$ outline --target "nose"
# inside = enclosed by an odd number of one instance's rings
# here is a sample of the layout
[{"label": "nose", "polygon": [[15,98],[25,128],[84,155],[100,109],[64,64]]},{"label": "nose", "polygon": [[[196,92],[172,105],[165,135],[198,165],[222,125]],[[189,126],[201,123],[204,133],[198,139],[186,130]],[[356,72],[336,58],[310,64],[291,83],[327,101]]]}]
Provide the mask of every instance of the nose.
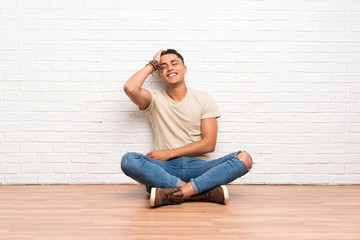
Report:
[{"label": "nose", "polygon": [[173,66],[171,65],[167,68],[168,72],[171,72],[173,70]]}]

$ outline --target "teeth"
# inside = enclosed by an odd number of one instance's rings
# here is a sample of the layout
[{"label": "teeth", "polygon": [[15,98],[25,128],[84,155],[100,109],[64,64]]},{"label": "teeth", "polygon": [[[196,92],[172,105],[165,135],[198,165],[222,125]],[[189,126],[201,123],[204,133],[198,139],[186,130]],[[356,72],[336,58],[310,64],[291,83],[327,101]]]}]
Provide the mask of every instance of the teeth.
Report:
[{"label": "teeth", "polygon": [[172,74],[170,74],[169,77],[175,76],[177,74],[174,73]]}]

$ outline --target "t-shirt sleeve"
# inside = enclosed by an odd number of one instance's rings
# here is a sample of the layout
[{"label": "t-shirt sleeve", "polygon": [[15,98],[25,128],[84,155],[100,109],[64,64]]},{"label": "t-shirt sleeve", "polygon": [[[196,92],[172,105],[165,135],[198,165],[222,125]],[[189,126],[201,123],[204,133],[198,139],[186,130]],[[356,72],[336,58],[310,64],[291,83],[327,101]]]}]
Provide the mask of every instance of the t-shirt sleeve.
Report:
[{"label": "t-shirt sleeve", "polygon": [[151,95],[151,99],[150,103],[147,108],[140,108],[139,106],[139,110],[145,112],[151,113],[153,111],[155,103],[155,100],[157,96],[157,92],[154,90],[149,90],[149,91]]},{"label": "t-shirt sleeve", "polygon": [[201,119],[210,118],[219,118],[221,115],[219,110],[213,98],[208,94],[204,94],[203,101],[203,108],[202,112]]}]

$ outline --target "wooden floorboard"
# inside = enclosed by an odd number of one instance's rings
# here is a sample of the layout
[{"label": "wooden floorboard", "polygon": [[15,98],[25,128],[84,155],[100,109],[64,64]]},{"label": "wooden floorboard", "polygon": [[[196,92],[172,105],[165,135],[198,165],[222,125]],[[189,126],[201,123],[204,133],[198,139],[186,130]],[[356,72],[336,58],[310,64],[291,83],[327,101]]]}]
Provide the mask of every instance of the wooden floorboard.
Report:
[{"label": "wooden floorboard", "polygon": [[187,202],[177,206],[165,206],[154,209],[149,208],[149,196],[142,185],[50,185],[46,186],[0,186],[0,240],[12,239],[23,240],[86,239],[137,239],[141,240],[162,239],[219,239],[223,240],[250,239],[292,239],[360,240],[360,186],[295,186],[229,185],[230,202],[226,205],[198,202]]}]

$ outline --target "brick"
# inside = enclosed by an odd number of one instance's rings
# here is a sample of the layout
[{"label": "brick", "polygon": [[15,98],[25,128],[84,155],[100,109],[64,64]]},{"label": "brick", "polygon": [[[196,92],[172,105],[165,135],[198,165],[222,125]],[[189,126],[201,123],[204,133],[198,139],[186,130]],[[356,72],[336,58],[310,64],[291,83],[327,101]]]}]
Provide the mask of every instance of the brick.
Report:
[{"label": "brick", "polygon": [[270,175],[266,175],[266,183],[271,184],[298,184],[297,175],[295,174],[268,174]]},{"label": "brick", "polygon": [[67,152],[74,153],[80,153],[85,152],[85,145],[81,143],[57,143],[55,144],[54,145],[54,152],[65,153],[69,153]]},{"label": "brick", "polygon": [[346,166],[345,170],[346,174],[360,174],[360,164],[353,164],[350,166]]},{"label": "brick", "polygon": [[18,7],[21,8],[33,8],[46,9],[50,8],[50,1],[46,0],[30,0],[32,1],[24,0],[18,0]]},{"label": "brick", "polygon": [[[65,82],[67,83],[59,82],[55,82],[52,84],[53,86],[54,91],[59,92],[85,92],[86,88],[86,83],[80,82]],[[64,71],[66,71],[65,68]],[[72,68],[71,66],[70,68]]]},{"label": "brick", "polygon": [[335,103],[327,104],[319,103],[315,105],[315,111],[318,112],[323,112],[328,113],[330,112],[334,113],[338,113],[345,112],[346,110],[346,105],[342,103]]},{"label": "brick", "polygon": [[80,9],[84,7],[83,0],[61,0],[63,1],[52,0],[51,3],[51,8],[56,9]]},{"label": "brick", "polygon": [[52,144],[46,143],[21,143],[21,152],[28,153],[43,153],[52,152],[53,146],[52,148]]},{"label": "brick", "polygon": [[8,153],[4,155],[4,159],[6,163],[12,163],[10,164],[21,163],[37,163],[37,153]]},{"label": "brick", "polygon": [[10,174],[16,174],[20,172],[20,166],[17,164],[1,164],[0,167],[0,174],[5,174],[3,173]]},{"label": "brick", "polygon": [[63,62],[52,62],[51,66],[51,70],[57,72],[80,71],[85,69],[85,64],[83,63],[75,62],[77,63]]},{"label": "brick", "polygon": [[71,138],[70,134],[60,133],[39,133],[38,136],[38,141],[41,142],[69,142]]},{"label": "brick", "polygon": [[347,174],[345,175],[331,175],[330,178],[330,183],[328,184],[335,185],[343,185],[354,184],[358,184],[360,183],[358,174]]},{"label": "brick", "polygon": [[320,11],[324,11],[324,12],[328,11],[332,12],[345,11],[346,9],[346,5],[341,2],[335,2],[331,1],[333,2],[321,2],[317,4],[315,4],[315,10]]},{"label": "brick", "polygon": [[56,102],[58,103],[54,103],[53,106],[54,111],[59,112],[83,112],[85,109],[85,104],[83,103],[69,103]]},{"label": "brick", "polygon": [[0,2],[0,7],[1,9],[5,8],[3,9],[8,8],[16,8],[17,6],[17,1],[15,0],[4,0]]},{"label": "brick", "polygon": [[17,104],[13,103],[0,103],[0,110],[3,111],[15,111],[13,110],[17,109]]},{"label": "brick", "polygon": [[93,154],[83,153],[85,154],[79,153],[72,153],[71,156],[71,162],[76,163],[86,163],[91,164],[98,163],[98,164],[103,162],[103,158],[101,155],[97,154]]},{"label": "brick", "polygon": [[299,184],[311,184],[309,185],[318,184],[322,185],[324,184],[328,184],[330,181],[330,176],[327,174],[316,174],[318,175],[310,174],[300,174],[302,175],[298,175],[297,177]]},{"label": "brick", "polygon": [[25,82],[20,84],[20,89],[23,91],[28,91],[45,92],[51,91],[53,90],[53,86],[50,84],[46,82]]},{"label": "brick", "polygon": [[87,144],[86,147],[86,152],[89,153],[114,153],[118,152],[118,145],[112,144]]},{"label": "brick", "polygon": [[[4,116],[4,120],[8,121],[23,122],[32,122],[37,121],[40,119],[40,115],[37,113],[27,112],[29,113],[5,113]],[[1,124],[0,127],[1,129]]]},{"label": "brick", "polygon": [[298,164],[290,165],[290,164],[282,167],[283,173],[288,174],[302,174],[306,173],[313,172],[314,167],[313,164]]},{"label": "brick", "polygon": [[3,79],[9,81],[30,81],[35,79],[35,75],[32,73],[17,73],[7,72],[3,74]]},{"label": "brick", "polygon": [[346,151],[346,149],[345,144],[328,144],[324,145],[318,144],[314,146],[315,152],[316,153],[345,153]]},{"label": "brick", "polygon": [[[35,53],[21,52],[6,52],[8,53],[4,53],[3,56],[4,60],[17,61],[23,60],[26,61],[33,61],[37,58],[36,57]],[[22,73],[20,74],[24,74],[26,73]]]},{"label": "brick", "polygon": [[[38,72],[37,75],[37,80],[42,81],[61,81],[61,82],[70,80],[70,75],[69,73],[55,72]],[[52,98],[48,100],[58,101],[60,99],[58,98],[53,99],[61,94],[57,94],[51,93]],[[66,100],[68,99],[62,98],[60,100]],[[66,92],[62,95],[66,96]],[[48,95],[50,95],[49,93]]]},{"label": "brick", "polygon": [[18,70],[17,66],[13,63],[9,62],[2,62],[4,63],[0,63],[0,70],[5,71],[14,71]]},{"label": "brick", "polygon": [[39,40],[69,40],[70,36],[70,35],[68,30],[36,30],[36,39]]},{"label": "brick", "polygon": [[250,109],[252,113],[253,112],[272,113],[276,113],[281,112],[283,111],[283,107],[282,104],[278,104],[274,103],[269,104],[263,103],[265,104],[257,103],[256,104],[252,104]]},{"label": "brick", "polygon": [[77,143],[100,143],[103,136],[103,134],[95,133],[76,133],[71,135],[71,141]]},{"label": "brick", "polygon": [[51,52],[49,53],[38,53],[37,55],[37,59],[40,61],[67,61],[69,60],[69,56],[68,55],[63,53],[64,52]]},{"label": "brick", "polygon": [[119,174],[117,173],[115,174],[106,174],[104,177],[104,183],[107,184],[120,184],[118,183],[125,184],[139,184],[136,181],[130,178],[123,174]]},{"label": "brick", "polygon": [[8,142],[35,142],[37,141],[37,137],[35,134],[31,133],[18,132],[14,133],[10,132],[5,132],[4,135],[4,140]]},{"label": "brick", "polygon": [[18,43],[19,47],[19,50],[34,51],[42,51],[51,50],[52,48],[52,44],[49,42],[45,42],[33,41],[35,42],[29,41],[25,41],[27,42],[20,42]]},{"label": "brick", "polygon": [[15,153],[19,152],[19,144],[17,143],[1,143],[0,146],[0,152],[3,153]]},{"label": "brick", "polygon": [[101,31],[93,30],[71,30],[70,33],[70,39],[73,40],[101,40],[102,38],[102,33]]},{"label": "brick", "polygon": [[35,35],[34,31],[30,30],[5,30],[3,31],[2,32],[2,39],[7,40],[31,40],[35,39]]},{"label": "brick", "polygon": [[80,81],[84,82],[89,81],[95,81],[102,80],[103,78],[103,74],[101,73],[96,73],[92,72],[90,73],[86,72],[82,72],[76,73],[78,72],[72,72],[70,76],[71,81]]},{"label": "brick", "polygon": [[333,114],[333,117],[332,122],[337,123],[358,123],[360,118],[360,114],[358,113],[345,113],[341,114],[341,113],[339,114]]},{"label": "brick", "polygon": [[95,173],[109,174],[110,173],[120,173],[120,165],[118,164],[99,164],[101,165],[95,164],[91,164],[93,165],[88,165],[88,173],[94,174]]},{"label": "brick", "polygon": [[87,173],[87,164],[72,164],[59,163],[55,164],[55,173]]},{"label": "brick", "polygon": [[103,115],[100,113],[93,112],[91,113],[84,113],[80,112],[82,113],[72,114],[71,119],[71,121],[76,122],[83,122],[102,123],[103,121]]},{"label": "brick", "polygon": [[[150,142],[148,141],[143,141],[148,138],[144,137],[144,135],[138,136],[137,136],[126,134],[104,134],[106,135],[102,135],[103,142],[106,143],[134,143],[138,141],[136,140],[143,139],[139,141],[141,142]],[[151,139],[152,141],[152,138]]]},{"label": "brick", "polygon": [[13,41],[3,41],[2,39],[2,44],[0,45],[0,49],[3,50],[16,50],[17,48],[17,43]]},{"label": "brick", "polygon": [[118,63],[106,62],[100,62],[98,63],[87,63],[86,66],[87,71],[93,72],[112,71],[118,71],[119,69],[119,65]]},{"label": "brick", "polygon": [[347,147],[347,152],[350,153],[355,154],[353,153],[358,154],[360,153],[360,149],[359,144],[348,144]]},{"label": "brick", "polygon": [[51,174],[39,174],[38,179],[38,183],[41,184],[70,184],[71,182],[71,176],[68,174],[55,174],[57,175]]},{"label": "brick", "polygon": [[34,174],[43,173],[53,173],[54,171],[54,165],[52,164],[22,164],[21,167],[21,172],[24,173],[30,173]]},{"label": "brick", "polygon": [[[2,17],[5,19],[33,19],[35,15],[34,16],[34,11],[30,9],[3,9],[2,12]],[[10,0],[6,0],[4,1],[8,1]]]},{"label": "brick", "polygon": [[100,2],[96,0],[85,0],[84,2],[84,6],[85,8],[102,9],[116,9],[118,6],[118,1],[116,0],[104,0],[101,2]]},{"label": "brick", "polygon": [[20,184],[38,184],[38,178],[36,174],[16,174],[12,175],[5,175],[5,184],[9,185]]},{"label": "brick", "polygon": [[122,90],[123,86],[117,82],[90,82],[87,86],[87,90],[90,92],[111,92],[118,91]]},{"label": "brick", "polygon": [[70,162],[71,154],[69,153],[38,153],[38,162],[43,163],[66,163]]},{"label": "brick", "polygon": [[84,174],[72,174],[71,177],[71,184],[101,184],[104,182],[103,175],[99,174],[86,175]]},{"label": "brick", "polygon": [[19,106],[19,110],[25,112],[35,112],[47,112],[52,111],[53,106],[52,105],[51,103],[41,102],[28,102],[24,103],[20,103]]}]

